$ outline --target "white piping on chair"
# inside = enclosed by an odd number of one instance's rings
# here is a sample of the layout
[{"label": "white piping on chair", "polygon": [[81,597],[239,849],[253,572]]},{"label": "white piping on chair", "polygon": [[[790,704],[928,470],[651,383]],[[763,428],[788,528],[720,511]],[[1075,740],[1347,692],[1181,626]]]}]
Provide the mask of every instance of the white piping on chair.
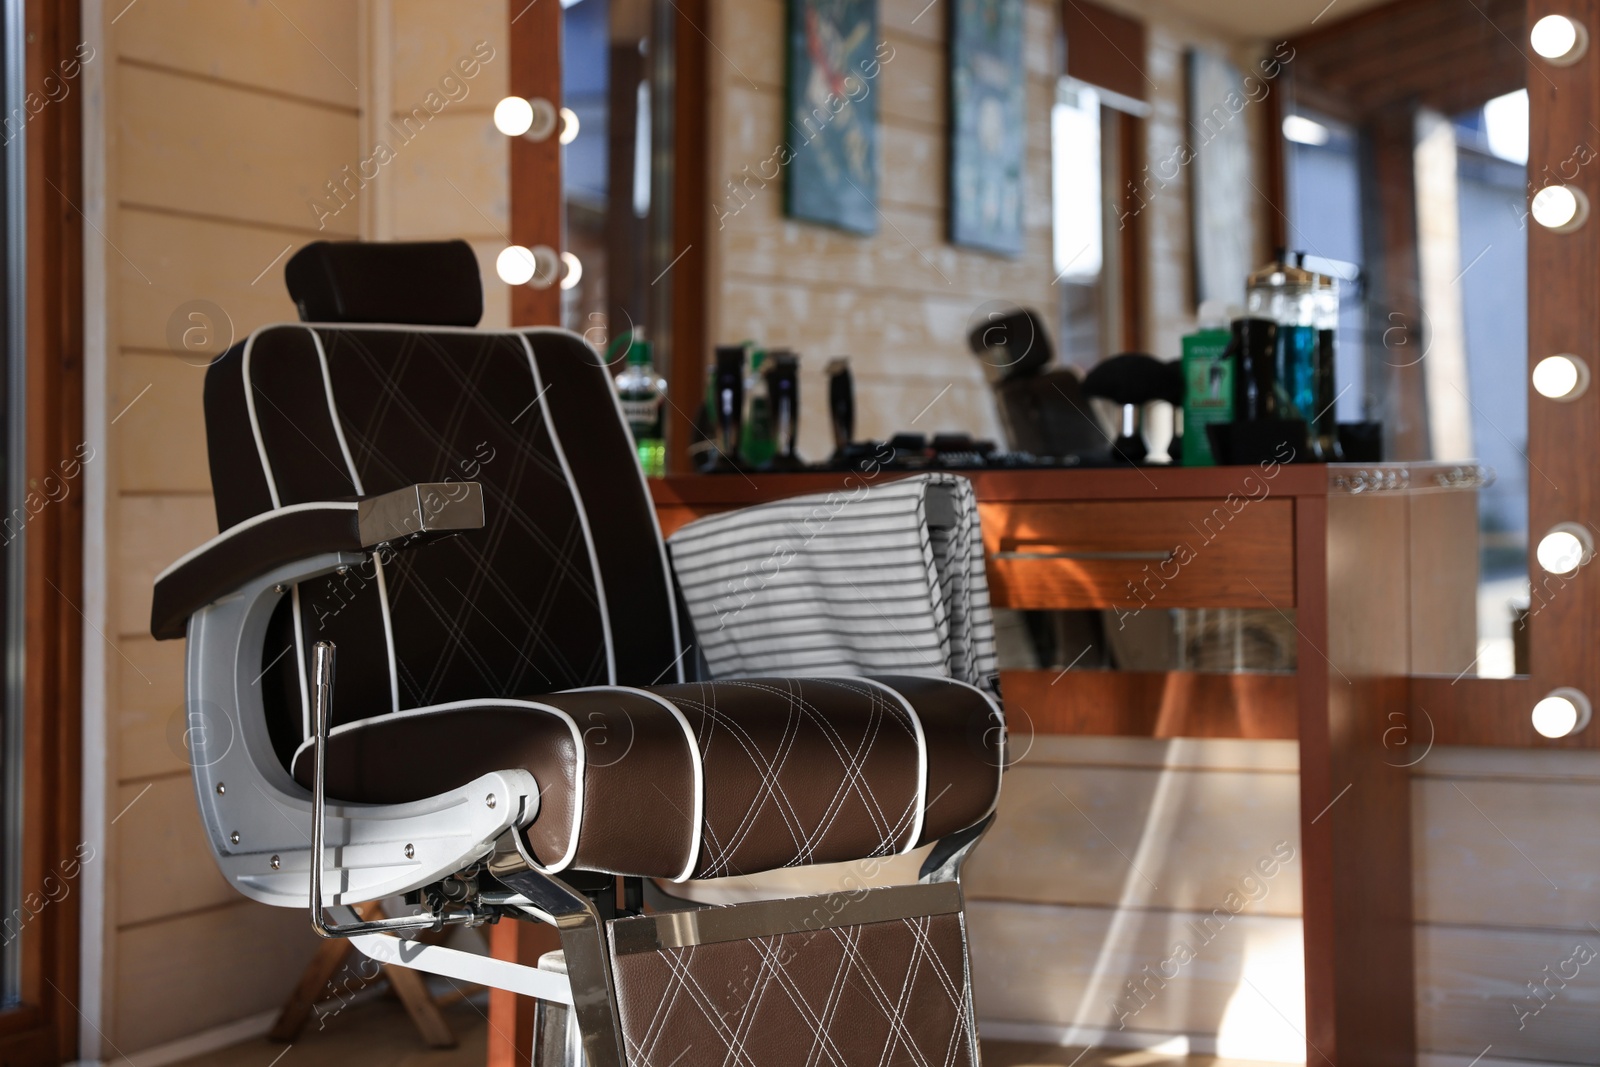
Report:
[{"label": "white piping on chair", "polygon": [[687,718],[673,702],[659,695],[640,688],[622,685],[586,687],[567,692],[584,692],[627,691],[648,698],[664,706],[677,720],[687,739],[693,770],[693,787],[692,834],[687,862],[682,873],[670,879],[676,883],[688,882],[697,867],[702,847],[705,800],[705,776],[702,750]]},{"label": "white piping on chair", "polygon": [[[567,712],[555,707],[528,700],[489,698],[476,698],[425,707],[385,713],[341,724],[329,730],[329,738],[369,725],[432,715],[451,711],[475,708],[520,708],[541,711],[556,716],[566,724],[573,738],[575,748],[573,814],[571,834],[566,854],[556,864],[538,868],[545,873],[559,873],[572,863],[577,853],[584,807],[584,785],[586,774],[586,757],[581,733],[575,721]],[[314,739],[308,737],[297,748],[291,758],[291,768],[305,750],[313,745]],[[541,793],[549,784],[541,785]]]},{"label": "white piping on chair", "polygon": [[331,375],[325,349],[319,334],[315,329],[308,326],[306,330],[312,337],[318,358],[329,415],[355,494],[364,497],[365,491],[362,482],[357,472],[337,410],[331,382]]},{"label": "white piping on chair", "polygon": [[358,511],[358,503],[337,501],[333,502],[309,502],[276,508],[250,517],[236,524],[215,537],[180,557],[160,573],[154,580],[158,583],[189,562],[246,530],[285,515],[316,510],[341,511]]},{"label": "white piping on chair", "polygon": [[[356,469],[337,408],[331,382],[331,373],[324,345],[317,329],[307,326],[307,331],[312,337],[319,361],[329,415],[354,491],[359,496],[366,496],[363,483]],[[393,632],[392,614],[387,589],[383,563],[378,552],[371,555],[384,631],[391,693],[391,711],[400,711],[397,662]]]},{"label": "white piping on chair", "polygon": [[401,710],[399,702],[397,661],[394,638],[391,611],[384,568],[378,553],[374,552],[372,556],[376,584],[384,630],[388,662],[388,672],[391,689],[391,711],[396,714]]},{"label": "white piping on chair", "polygon": [[254,342],[263,330],[258,330],[251,333],[246,339],[241,362],[241,373],[247,410],[252,432],[273,508],[279,508],[280,502],[273,473],[265,449],[253,394],[253,384],[251,374],[251,360]]},{"label": "white piping on chair", "polygon": [[[997,723],[1004,727],[1007,721],[1002,705],[993,696],[977,686],[956,678],[939,676],[939,681],[964,687],[978,694],[990,707]],[[999,789],[995,790],[995,796],[990,808],[986,811],[984,817],[994,814],[998,808]],[[997,772],[1004,773],[1004,764],[997,768]]]},{"label": "white piping on chair", "polygon": [[798,679],[810,678],[868,684],[888,693],[903,706],[912,724],[918,755],[918,782],[915,812],[913,823],[907,844],[899,851],[902,856],[915,850],[924,827],[928,788],[929,770],[926,736],[919,717],[909,700],[905,696],[886,684],[863,676],[821,674],[815,675],[792,675]]},{"label": "white piping on chair", "polygon": [[303,735],[307,740],[312,737],[311,708],[308,677],[304,668],[302,615],[299,583],[295,583],[290,590],[292,610],[292,621],[299,688],[301,698]]},{"label": "white piping on chair", "polygon": [[536,400],[541,407],[553,447],[566,479],[574,502],[587,549],[597,596],[606,650],[608,682],[614,684],[616,680],[615,654],[609,616],[609,602],[606,595],[598,557],[581,491],[569,465],[545,396],[546,392],[537,365],[537,359],[527,335],[512,331],[520,342],[526,354],[536,393]]},{"label": "white piping on chair", "polygon": [[[644,493],[651,522],[656,535],[666,592],[674,646],[679,652],[674,666],[679,684],[685,681],[683,663],[687,650],[683,647],[678,618],[677,603],[672,580],[672,572],[658,515],[651,498],[648,482],[641,464],[638,469],[640,483]],[[622,409],[614,377],[602,360],[598,368],[606,380],[620,422],[637,457],[637,443],[633,437],[631,426]],[[527,334],[553,334],[568,335],[568,331],[547,327],[539,327],[520,331]],[[598,358],[599,354],[587,340],[579,338]]]}]

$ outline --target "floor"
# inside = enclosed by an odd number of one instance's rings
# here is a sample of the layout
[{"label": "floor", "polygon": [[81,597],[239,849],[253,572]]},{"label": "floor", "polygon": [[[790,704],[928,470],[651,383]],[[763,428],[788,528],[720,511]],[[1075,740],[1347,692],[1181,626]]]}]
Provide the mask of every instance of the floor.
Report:
[{"label": "floor", "polygon": [[[288,1046],[261,1038],[189,1060],[176,1067],[381,1067],[482,1067],[485,1061],[487,1021],[482,1008],[473,1002],[459,1002],[442,1010],[459,1039],[458,1048],[433,1051],[422,1046],[398,1002],[376,997],[312,1019],[300,1039]],[[1122,1049],[1095,1049],[985,1042],[982,1051],[984,1067],[1211,1067],[1264,1067],[1259,1062],[1221,1059],[1208,1056],[1173,1056]]]}]

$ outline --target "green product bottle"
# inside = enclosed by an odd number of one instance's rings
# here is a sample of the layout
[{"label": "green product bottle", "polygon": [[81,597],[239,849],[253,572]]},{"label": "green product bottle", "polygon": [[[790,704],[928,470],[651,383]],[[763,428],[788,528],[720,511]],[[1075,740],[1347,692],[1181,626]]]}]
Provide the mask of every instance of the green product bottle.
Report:
[{"label": "green product bottle", "polygon": [[1231,422],[1233,418],[1233,360],[1224,357],[1230,341],[1230,332],[1224,328],[1210,328],[1182,337],[1182,370],[1185,386],[1183,410],[1182,466],[1187,467],[1216,466],[1206,428],[1210,424]]},{"label": "green product bottle", "polygon": [[666,397],[666,382],[657,373],[651,363],[651,344],[635,334],[628,347],[628,366],[617,376],[616,384],[622,409],[633,435],[640,464],[647,477],[662,477],[665,472],[665,452],[663,432],[663,413]]}]

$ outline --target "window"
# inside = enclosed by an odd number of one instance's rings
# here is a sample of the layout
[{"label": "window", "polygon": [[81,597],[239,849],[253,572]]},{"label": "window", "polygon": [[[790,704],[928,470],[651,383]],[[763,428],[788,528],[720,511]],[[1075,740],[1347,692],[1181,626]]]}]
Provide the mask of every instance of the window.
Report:
[{"label": "window", "polygon": [[1132,178],[1145,104],[1068,77],[1060,79],[1051,118],[1053,232],[1055,284],[1060,293],[1057,308],[1061,361],[1086,369],[1105,357],[1138,345],[1140,308],[1137,283],[1128,270],[1139,261],[1139,201]]},{"label": "window", "polygon": [[[1400,460],[1476,461],[1493,472],[1493,480],[1479,490],[1478,658],[1466,671],[1485,678],[1527,672],[1515,649],[1529,603],[1528,575],[1527,275],[1528,95],[1519,89],[1448,117],[1423,106],[1408,112],[1390,137],[1300,107],[1283,122],[1285,177],[1291,247],[1310,251],[1305,266],[1342,279],[1338,364],[1338,420],[1382,422],[1389,433],[1388,458]],[[1414,230],[1395,230],[1393,217],[1414,217]]]}]

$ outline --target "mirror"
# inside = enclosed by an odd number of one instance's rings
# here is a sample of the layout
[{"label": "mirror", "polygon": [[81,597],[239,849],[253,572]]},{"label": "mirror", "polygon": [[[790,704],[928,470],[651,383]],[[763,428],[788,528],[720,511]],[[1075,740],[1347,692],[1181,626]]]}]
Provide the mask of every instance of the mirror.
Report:
[{"label": "mirror", "polygon": [[[1022,66],[1030,128],[1022,196],[1029,239],[1010,256],[969,248],[938,224],[949,191],[926,171],[947,150],[954,119],[929,83],[959,40],[931,17],[888,24],[882,34],[891,53],[873,87],[883,146],[875,234],[845,234],[787,216],[775,189],[754,197],[711,234],[717,248],[710,333],[719,342],[780,340],[802,352],[802,452],[816,460],[827,452],[822,362],[843,353],[854,359],[860,435],[883,440],[899,430],[963,432],[1008,446],[1008,427],[981,367],[961,358],[958,331],[1009,303],[1038,309],[1059,367],[1081,374],[1115,353],[1137,350],[1174,361],[1187,334],[1245,304],[1245,277],[1284,249],[1295,263],[1339,282],[1332,412],[1338,423],[1378,423],[1385,459],[1447,461],[1458,481],[1479,478],[1480,549],[1475,571],[1455,578],[1479,586],[1477,647],[1448,673],[1496,677],[1526,671],[1519,620],[1527,609],[1527,92],[1523,6],[1501,0],[1477,6],[1430,0],[1300,7],[1162,0],[1129,15],[1125,6],[1026,4],[1035,36],[1062,42],[1064,61],[1030,39]],[[1118,650],[1088,619],[1008,620],[1026,652],[1016,666],[1293,670],[1291,621],[1236,611],[1171,615],[1137,648]],[[717,177],[735,176],[783,138],[783,95],[776,9],[720,64],[730,137]],[[1173,429],[1163,405],[1153,405],[1142,431],[1157,462]],[[1118,432],[1118,408],[1083,396],[1109,438]]]},{"label": "mirror", "polygon": [[1339,275],[1346,284],[1339,329],[1339,419],[1381,421],[1387,458],[1482,464],[1493,476],[1479,491],[1478,656],[1473,664],[1451,665],[1450,673],[1494,678],[1527,672],[1525,617],[1528,607],[1527,257],[1529,214],[1527,61],[1518,43],[1528,39],[1522,3],[1497,2],[1479,8],[1430,0],[1403,0],[1320,26],[1290,41],[1295,54],[1281,123],[1287,244],[1310,251],[1316,269]]}]

